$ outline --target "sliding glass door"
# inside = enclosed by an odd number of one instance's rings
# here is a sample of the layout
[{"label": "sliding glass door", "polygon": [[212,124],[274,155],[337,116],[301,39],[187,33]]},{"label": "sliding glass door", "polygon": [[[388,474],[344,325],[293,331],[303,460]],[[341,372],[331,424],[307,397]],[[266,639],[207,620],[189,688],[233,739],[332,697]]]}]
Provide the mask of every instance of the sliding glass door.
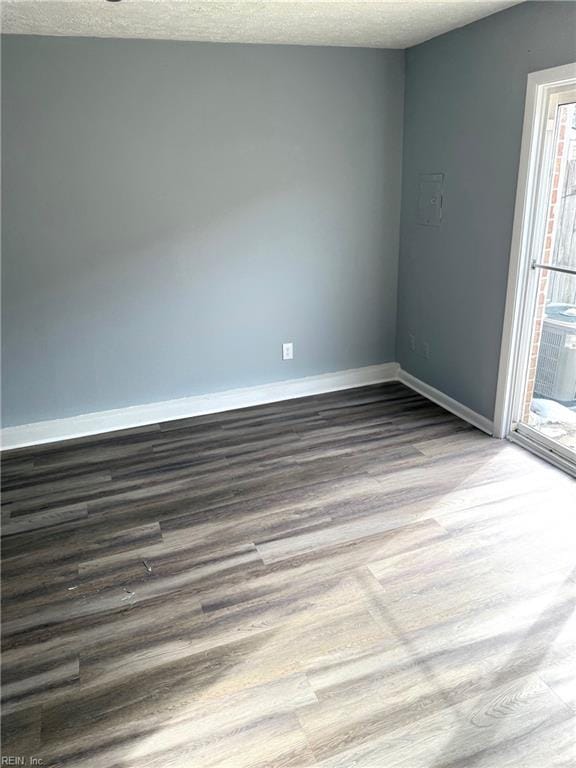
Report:
[{"label": "sliding glass door", "polygon": [[561,95],[551,103],[549,129],[551,136],[551,152],[543,181],[546,181],[543,242],[530,265],[534,296],[526,374],[520,414],[516,428],[520,434],[563,456],[576,465],[576,102],[563,100]]},{"label": "sliding glass door", "polygon": [[528,97],[522,163],[515,223],[515,244],[511,258],[511,271],[496,417],[496,432],[510,437],[576,475],[576,68],[574,65],[562,82],[546,81],[546,73],[537,73],[532,105]]}]

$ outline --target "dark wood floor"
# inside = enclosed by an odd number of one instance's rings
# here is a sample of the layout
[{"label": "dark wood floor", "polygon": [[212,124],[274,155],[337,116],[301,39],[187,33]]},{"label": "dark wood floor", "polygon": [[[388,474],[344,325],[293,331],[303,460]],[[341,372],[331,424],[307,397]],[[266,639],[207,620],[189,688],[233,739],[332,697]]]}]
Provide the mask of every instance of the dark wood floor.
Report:
[{"label": "dark wood floor", "polygon": [[113,768],[305,768],[567,768],[576,766],[576,495],[574,481],[515,446],[491,439],[398,384],[387,384],[8,453],[3,460],[3,756],[36,756],[44,765]]}]

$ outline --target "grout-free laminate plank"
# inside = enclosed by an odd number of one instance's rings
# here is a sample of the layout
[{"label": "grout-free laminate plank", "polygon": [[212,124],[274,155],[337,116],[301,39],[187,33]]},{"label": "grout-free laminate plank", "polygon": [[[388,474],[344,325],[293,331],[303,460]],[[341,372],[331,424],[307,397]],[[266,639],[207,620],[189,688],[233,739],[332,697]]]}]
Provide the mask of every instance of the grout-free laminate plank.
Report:
[{"label": "grout-free laminate plank", "polygon": [[576,515],[574,481],[514,445],[490,438],[398,383],[389,383],[177,421],[5,453],[3,463],[2,558],[2,758],[31,757],[55,768],[576,768]]}]

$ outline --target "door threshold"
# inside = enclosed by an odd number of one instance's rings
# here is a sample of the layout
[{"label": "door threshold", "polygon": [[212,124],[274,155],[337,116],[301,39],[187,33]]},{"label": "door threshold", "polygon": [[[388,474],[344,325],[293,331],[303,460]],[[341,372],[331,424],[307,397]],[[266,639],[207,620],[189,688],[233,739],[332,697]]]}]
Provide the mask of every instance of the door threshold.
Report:
[{"label": "door threshold", "polygon": [[552,448],[545,446],[525,435],[515,430],[510,432],[507,439],[513,443],[518,445],[570,475],[571,477],[576,478],[576,465],[571,461],[565,458]]}]

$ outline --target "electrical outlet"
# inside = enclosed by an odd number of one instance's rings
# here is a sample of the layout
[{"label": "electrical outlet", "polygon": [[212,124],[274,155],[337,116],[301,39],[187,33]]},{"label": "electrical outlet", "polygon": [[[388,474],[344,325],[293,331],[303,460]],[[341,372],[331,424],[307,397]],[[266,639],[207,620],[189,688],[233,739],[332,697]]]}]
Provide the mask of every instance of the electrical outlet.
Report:
[{"label": "electrical outlet", "polygon": [[415,334],[411,333],[409,335],[409,343],[410,349],[412,352],[416,352],[416,338]]},{"label": "electrical outlet", "polygon": [[288,343],[283,343],[282,348],[282,360],[292,360],[294,355],[293,352],[293,342],[286,342]]}]

